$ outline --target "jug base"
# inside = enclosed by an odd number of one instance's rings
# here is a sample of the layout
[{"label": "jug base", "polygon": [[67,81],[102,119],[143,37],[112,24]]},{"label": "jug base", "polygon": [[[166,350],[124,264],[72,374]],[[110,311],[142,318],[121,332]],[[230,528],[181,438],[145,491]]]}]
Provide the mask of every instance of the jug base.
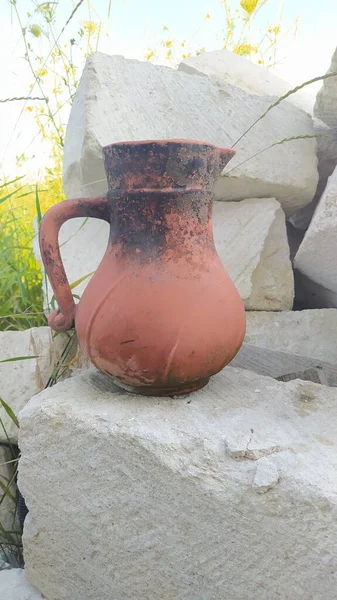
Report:
[{"label": "jug base", "polygon": [[158,387],[134,386],[125,384],[114,378],[114,384],[118,387],[127,391],[134,394],[146,396],[160,396],[173,397],[177,396],[186,395],[196,391],[206,386],[209,381],[209,378],[201,379],[191,383],[184,385],[178,386],[173,388],[165,387]]}]

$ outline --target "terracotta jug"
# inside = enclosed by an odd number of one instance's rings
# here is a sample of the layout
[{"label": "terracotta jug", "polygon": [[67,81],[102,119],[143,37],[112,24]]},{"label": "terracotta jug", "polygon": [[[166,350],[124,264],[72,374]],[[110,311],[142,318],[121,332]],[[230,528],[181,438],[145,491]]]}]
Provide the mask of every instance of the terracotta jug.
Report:
[{"label": "terracotta jug", "polygon": [[[233,283],[227,274],[215,250],[212,227],[212,189],[216,178],[234,154],[232,150],[218,148],[211,144],[187,140],[118,143],[104,147],[103,152],[108,188],[106,197],[67,200],[53,206],[42,219],[40,231],[40,247],[45,269],[50,280],[59,309],[49,315],[49,326],[56,331],[64,331],[75,325],[79,343],[83,352],[99,370],[111,375],[117,384],[128,390],[145,395],[176,395],[188,393],[204,386],[212,375],[218,372],[231,361],[241,346],[245,333],[245,313],[243,304]],[[75,304],[61,260],[57,233],[64,222],[73,217],[91,217],[106,220],[111,226],[108,247],[100,265],[85,290],[79,303]]]}]

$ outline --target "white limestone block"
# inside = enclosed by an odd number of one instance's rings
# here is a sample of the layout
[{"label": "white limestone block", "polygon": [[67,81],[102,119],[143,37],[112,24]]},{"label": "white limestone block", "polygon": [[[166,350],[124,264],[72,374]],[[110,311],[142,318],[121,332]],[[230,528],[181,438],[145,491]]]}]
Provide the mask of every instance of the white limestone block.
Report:
[{"label": "white limestone block", "polygon": [[216,249],[228,273],[234,282],[245,304],[246,310],[288,310],[292,308],[294,293],[294,281],[292,268],[289,255],[289,247],[287,237],[284,214],[278,202],[272,198],[242,200],[238,203],[227,203],[219,202],[215,203],[213,213],[213,227]]},{"label": "white limestone block", "polygon": [[315,132],[317,136],[317,146],[318,168],[319,179],[316,191],[312,201],[289,218],[290,222],[298,229],[306,231],[311,221],[313,215],[327,184],[328,178],[332,175],[337,163],[337,127],[333,130],[318,119],[313,120]]},{"label": "white limestone block", "polygon": [[[262,96],[275,96],[275,100],[282,96],[295,86],[275,75],[270,69],[266,69],[262,66],[253,63],[248,59],[233,53],[225,49],[209,52],[202,53],[196,56],[192,56],[181,62],[178,68],[184,72],[191,73],[198,71],[209,76],[219,83],[224,84],[228,83],[239,87],[249,92]],[[312,113],[312,103],[310,98],[304,89],[290,96],[287,101],[304,110],[310,114]]]},{"label": "white limestone block", "polygon": [[294,267],[314,282],[336,294],[337,292],[337,271],[336,267],[337,253],[337,166],[328,180],[327,185],[313,216],[310,225],[296,254],[294,261]]},{"label": "white limestone block", "polygon": [[131,395],[114,387],[108,378],[98,373],[90,373],[67,380],[43,392],[31,400],[21,413],[19,484],[30,511],[25,523],[24,540],[25,563],[27,578],[49,600],[147,600],[246,599],[248,593],[250,600],[336,600],[337,486],[337,431],[335,425],[337,390],[304,381],[283,383],[242,370],[228,367],[197,393],[177,399],[150,398]]},{"label": "white limestone block", "polygon": [[[322,81],[322,86],[317,95],[314,110],[315,117],[321,120],[333,130],[337,131],[337,116],[336,112],[337,92],[337,77],[333,76]],[[331,63],[327,73],[337,73],[337,47],[331,59]]]},{"label": "white limestone block", "polygon": [[[61,357],[67,338],[64,333],[53,338],[53,333],[49,327],[40,327],[21,331],[0,331],[0,361],[21,357],[31,356],[35,358],[16,361],[0,362],[1,397],[17,416],[20,411],[28,400],[43,389]],[[0,415],[8,436],[12,442],[16,442],[18,438],[18,429],[3,407],[0,405]],[[7,442],[7,438],[2,427],[0,427],[0,441]]]},{"label": "white limestone block", "polygon": [[[64,152],[63,185],[68,198],[81,196],[94,197],[105,193],[107,188],[102,156],[102,147],[114,142],[137,140],[183,138],[212,142],[223,147],[232,146],[238,139],[267,109],[275,98],[253,94],[238,86],[225,82],[221,84],[199,72],[191,74],[169,68],[94,52],[87,60],[73,104],[67,128]],[[316,139],[300,139],[276,146],[251,159],[256,153],[285,138],[314,134],[311,116],[289,103],[281,103],[261,120],[235,147],[237,154],[228,165],[226,172],[237,166],[227,177],[220,177],[215,186],[217,198],[223,200],[240,200],[251,197],[275,197],[289,215],[311,201],[317,185]],[[243,166],[237,165],[249,158]]]},{"label": "white limestone block", "polygon": [[256,311],[246,313],[247,328],[245,342],[251,345],[283,351],[310,357],[333,364],[337,364],[337,309],[315,309],[311,310],[275,312]]}]

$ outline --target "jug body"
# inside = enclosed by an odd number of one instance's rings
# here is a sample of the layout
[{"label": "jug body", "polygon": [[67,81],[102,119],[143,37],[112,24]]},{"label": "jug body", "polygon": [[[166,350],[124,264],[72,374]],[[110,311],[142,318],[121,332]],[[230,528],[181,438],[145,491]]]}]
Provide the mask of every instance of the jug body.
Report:
[{"label": "jug body", "polygon": [[[68,328],[70,319],[74,320],[81,349],[98,369],[110,375],[121,386],[136,393],[159,395],[177,395],[187,393],[205,385],[210,377],[231,361],[241,346],[245,333],[245,311],[237,290],[227,274],[215,250],[212,227],[212,191],[214,180],[222,166],[232,155],[231,151],[221,151],[210,144],[183,141],[120,143],[104,147],[104,159],[109,189],[105,199],[68,201],[76,203],[77,216],[79,210],[110,222],[109,243],[101,264],[87,286],[78,305],[62,310],[62,294],[60,310],[50,316],[50,325],[56,329]],[[56,282],[55,296],[68,285],[60,273],[55,277],[46,248],[49,231],[41,223],[41,250],[52,284]]]}]

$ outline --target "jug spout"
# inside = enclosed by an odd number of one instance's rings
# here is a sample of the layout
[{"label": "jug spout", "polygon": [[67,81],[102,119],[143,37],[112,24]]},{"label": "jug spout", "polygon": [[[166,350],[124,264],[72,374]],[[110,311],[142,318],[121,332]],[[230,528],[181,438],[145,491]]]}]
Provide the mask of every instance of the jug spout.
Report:
[{"label": "jug spout", "polygon": [[236,153],[234,149],[230,148],[220,148],[218,149],[219,153],[219,169],[221,169],[221,173],[231,159],[233,158]]}]

